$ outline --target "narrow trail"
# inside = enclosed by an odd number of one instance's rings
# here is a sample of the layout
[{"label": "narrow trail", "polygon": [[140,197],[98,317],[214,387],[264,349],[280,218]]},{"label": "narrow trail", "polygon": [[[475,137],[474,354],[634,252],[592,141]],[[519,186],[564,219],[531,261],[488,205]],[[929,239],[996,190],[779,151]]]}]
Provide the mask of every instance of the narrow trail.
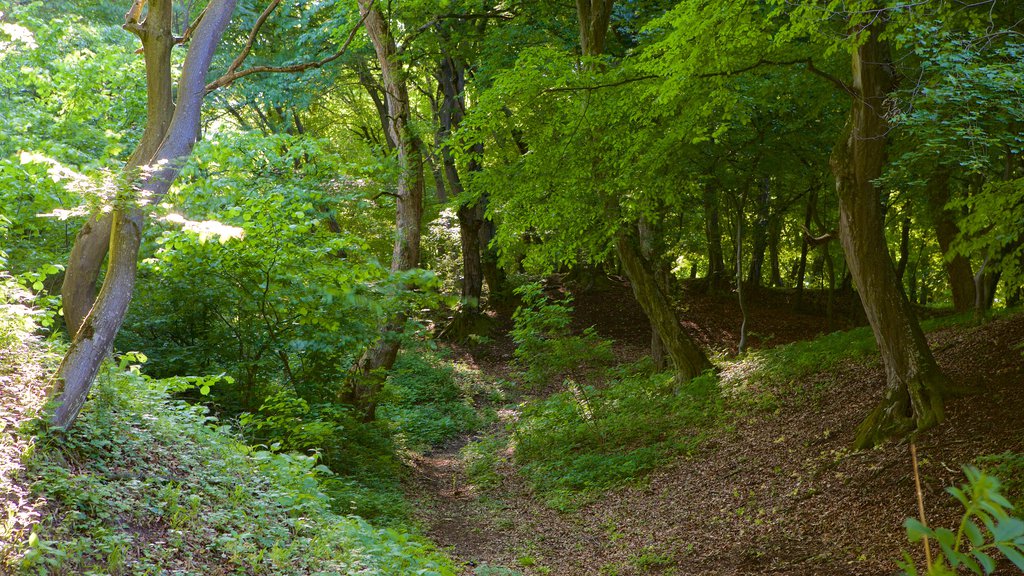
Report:
[{"label": "narrow trail", "polygon": [[[560,513],[546,506],[509,462],[511,454],[503,454],[498,487],[482,491],[468,481],[459,451],[471,438],[414,459],[409,491],[428,537],[466,564],[465,575],[547,574],[560,576],[721,575],[759,574],[880,576],[893,574],[903,550],[920,555],[906,540],[902,520],[917,515],[906,444],[893,443],[872,451],[852,452],[848,449],[859,420],[877,401],[885,378],[878,361],[848,362],[834,370],[790,383],[773,408],[732,414],[729,423],[695,453],[659,469],[640,485],[612,490],[574,512]],[[954,381],[980,393],[948,402],[946,422],[918,439],[926,503],[934,525],[948,525],[958,519],[960,510],[944,487],[962,482],[960,468],[982,454],[1024,451],[1024,367],[1020,349],[1024,342],[1024,315],[1019,314],[976,327],[942,328],[928,337],[941,365]],[[622,308],[628,293],[577,299],[578,325],[597,324],[601,334],[615,339],[619,358],[644,354],[648,328],[636,311]],[[811,337],[826,330],[822,318],[795,315],[769,303],[751,316],[762,319],[761,334],[769,345]],[[728,299],[692,301],[682,320],[706,327],[695,335],[713,349],[728,350]],[[497,342],[474,363],[489,378],[509,379],[510,342]],[[1010,567],[996,574],[1018,574]]]}]

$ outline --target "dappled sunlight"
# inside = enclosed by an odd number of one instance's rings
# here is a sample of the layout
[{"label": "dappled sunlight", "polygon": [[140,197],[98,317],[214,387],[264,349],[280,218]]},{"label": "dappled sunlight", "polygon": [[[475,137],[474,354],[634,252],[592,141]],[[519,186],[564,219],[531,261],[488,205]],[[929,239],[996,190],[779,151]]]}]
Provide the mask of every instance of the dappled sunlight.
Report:
[{"label": "dappled sunlight", "polygon": [[244,228],[229,225],[215,220],[207,220],[199,221],[189,220],[177,213],[170,213],[160,218],[161,221],[180,226],[183,230],[197,234],[201,243],[215,237],[223,244],[232,239],[241,239],[245,237],[245,232]]}]

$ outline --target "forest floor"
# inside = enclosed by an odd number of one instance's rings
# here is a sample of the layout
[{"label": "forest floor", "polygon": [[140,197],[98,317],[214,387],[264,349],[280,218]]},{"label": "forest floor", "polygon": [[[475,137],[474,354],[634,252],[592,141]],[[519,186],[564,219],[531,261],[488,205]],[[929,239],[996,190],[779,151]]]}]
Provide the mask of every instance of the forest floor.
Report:
[{"label": "forest floor", "polygon": [[[771,409],[753,410],[741,403],[727,404],[724,424],[695,452],[655,471],[646,482],[608,492],[572,512],[559,512],[547,506],[515,468],[511,452],[502,455],[499,486],[484,491],[470,483],[459,450],[471,437],[434,452],[415,456],[409,488],[428,536],[466,564],[465,574],[637,575],[644,574],[726,575],[731,574],[848,575],[895,574],[903,549],[920,556],[906,540],[903,520],[917,514],[908,444],[894,442],[872,451],[850,451],[857,423],[880,398],[885,378],[880,362],[874,356],[845,363],[827,373],[812,374],[773,392]],[[962,468],[982,455],[1024,451],[1024,367],[1020,348],[1024,340],[1024,315],[1018,313],[979,325],[938,328],[927,336],[940,364],[954,382],[976,393],[948,401],[945,423],[916,439],[930,524],[947,527],[959,520],[961,509],[943,489],[963,481]],[[580,327],[595,325],[600,335],[614,340],[617,358],[628,362],[648,353],[649,327],[625,284],[615,283],[598,291],[576,294],[575,323]],[[837,301],[837,320],[829,327],[820,314],[793,313],[790,293],[765,290],[751,300],[750,329],[754,348],[773,346],[855,326],[858,303],[850,299]],[[750,361],[728,359],[735,350],[739,314],[734,295],[705,296],[696,284],[684,291],[681,317],[693,336],[720,353],[724,386],[741,381]],[[489,345],[453,349],[460,360],[499,380],[511,378],[512,342],[500,334]],[[514,408],[500,412],[504,419],[516,418]]]}]

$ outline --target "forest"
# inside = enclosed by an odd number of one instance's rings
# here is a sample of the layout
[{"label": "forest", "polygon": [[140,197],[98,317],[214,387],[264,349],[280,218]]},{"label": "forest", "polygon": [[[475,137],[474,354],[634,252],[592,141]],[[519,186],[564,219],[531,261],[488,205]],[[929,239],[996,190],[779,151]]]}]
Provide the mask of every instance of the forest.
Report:
[{"label": "forest", "polygon": [[1,0],[0,31],[0,575],[396,575],[471,576],[1024,574],[1024,2],[1004,0]]}]

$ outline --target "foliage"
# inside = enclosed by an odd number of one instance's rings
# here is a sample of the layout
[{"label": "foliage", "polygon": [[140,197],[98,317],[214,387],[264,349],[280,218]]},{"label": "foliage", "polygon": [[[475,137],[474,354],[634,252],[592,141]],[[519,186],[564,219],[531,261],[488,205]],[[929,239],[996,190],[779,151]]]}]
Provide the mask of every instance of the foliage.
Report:
[{"label": "foliage", "polygon": [[[997,563],[993,555],[1002,554],[1019,569],[1024,571],[1024,520],[1012,516],[1015,507],[1001,494],[1001,482],[996,478],[970,466],[963,468],[968,482],[958,487],[950,487],[946,490],[960,502],[965,510],[955,533],[947,528],[930,528],[913,518],[908,518],[905,523],[908,539],[912,542],[919,542],[926,538],[939,544],[941,550],[926,573],[932,576],[956,574],[957,569],[962,567],[975,574],[992,574],[996,569]],[[906,574],[915,576],[919,573],[912,559],[907,555],[901,565]]]},{"label": "foliage", "polygon": [[693,452],[709,432],[721,409],[717,378],[709,374],[701,376],[682,386],[677,386],[669,374],[642,375],[631,374],[612,380],[603,390],[566,380],[566,390],[524,407],[519,421],[514,425],[515,459],[535,487],[545,493],[554,506],[571,508],[573,495],[603,490],[641,479],[652,470],[679,454]]},{"label": "foliage", "polygon": [[514,355],[516,365],[523,369],[522,376],[526,383],[534,387],[544,385],[554,379],[608,363],[613,359],[610,341],[601,339],[592,327],[585,329],[581,335],[571,335],[571,295],[555,302],[545,295],[540,284],[528,283],[515,289],[515,293],[520,296],[522,303],[513,314],[514,326],[511,336],[516,345]]},{"label": "foliage", "polygon": [[1013,505],[1014,510],[1024,510],[1024,453],[1010,452],[1004,452],[999,454],[984,455],[977,458],[976,462],[979,468],[987,475],[1002,479],[1002,492]]},{"label": "foliage", "polygon": [[465,466],[465,472],[469,481],[473,486],[485,490],[496,488],[501,484],[501,477],[498,471],[499,466],[507,461],[506,454],[510,452],[508,448],[508,439],[501,435],[493,434],[469,443],[461,449],[460,454]]},{"label": "foliage", "polygon": [[378,418],[388,422],[395,430],[397,438],[409,449],[418,450],[439,446],[459,435],[472,432],[480,426],[481,421],[466,390],[460,388],[455,377],[454,370],[443,358],[425,353],[407,352],[401,355],[388,377],[377,414]]},{"label": "foliage", "polygon": [[181,382],[149,379],[139,374],[137,366],[127,373],[109,364],[77,426],[66,435],[37,426],[20,432],[32,436],[34,451],[28,455],[28,477],[38,498],[47,498],[51,511],[23,543],[18,568],[25,575],[57,572],[153,574],[171,572],[195,574],[227,569],[235,572],[284,574],[341,573],[394,574],[402,573],[455,574],[452,564],[419,537],[399,529],[377,529],[357,516],[340,516],[333,512],[322,479],[333,477],[314,455],[278,452],[242,444],[229,427],[208,416],[206,410],[171,398],[168,394]]}]

